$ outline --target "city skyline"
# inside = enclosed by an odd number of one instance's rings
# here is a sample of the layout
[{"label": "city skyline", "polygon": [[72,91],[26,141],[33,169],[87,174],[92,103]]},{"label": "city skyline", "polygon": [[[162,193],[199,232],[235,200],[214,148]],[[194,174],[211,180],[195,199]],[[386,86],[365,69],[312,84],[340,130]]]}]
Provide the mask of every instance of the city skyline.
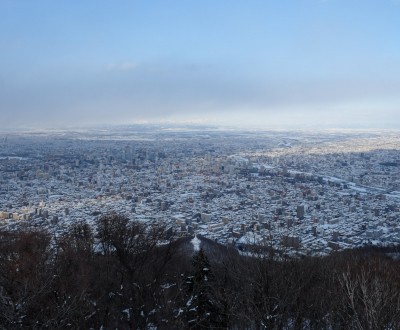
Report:
[{"label": "city skyline", "polygon": [[37,1],[33,2],[0,1],[0,113],[9,128],[55,128],[148,122],[220,124],[266,128],[271,127],[294,128],[400,128],[396,118],[400,104],[400,47],[397,41],[400,5],[398,1],[365,1],[313,0],[276,2],[268,1],[171,2],[110,1],[66,2]]}]

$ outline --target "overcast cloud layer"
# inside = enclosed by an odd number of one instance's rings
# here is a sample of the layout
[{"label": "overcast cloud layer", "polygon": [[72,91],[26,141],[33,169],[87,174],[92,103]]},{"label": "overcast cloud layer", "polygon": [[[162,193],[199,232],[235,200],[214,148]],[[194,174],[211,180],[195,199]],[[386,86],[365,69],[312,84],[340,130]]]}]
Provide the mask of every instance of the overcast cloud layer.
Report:
[{"label": "overcast cloud layer", "polygon": [[265,127],[367,127],[400,128],[400,45],[397,41],[400,28],[400,6],[396,1],[341,0],[263,1],[217,1],[168,1],[85,1],[8,1],[0,1],[0,116],[8,127],[65,127],[102,124],[123,124],[147,121],[189,121]]}]

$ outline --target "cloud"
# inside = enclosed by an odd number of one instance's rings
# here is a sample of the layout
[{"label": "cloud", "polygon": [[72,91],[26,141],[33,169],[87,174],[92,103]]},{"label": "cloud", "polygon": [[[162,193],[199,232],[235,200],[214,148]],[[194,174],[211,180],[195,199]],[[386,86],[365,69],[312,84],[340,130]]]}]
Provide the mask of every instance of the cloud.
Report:
[{"label": "cloud", "polygon": [[131,71],[137,68],[138,66],[139,65],[133,62],[122,62],[120,63],[111,63],[107,65],[107,70],[110,71]]},{"label": "cloud", "polygon": [[[2,119],[12,126],[23,124],[35,126],[55,126],[84,124],[125,123],[141,120],[171,119],[176,120],[203,120],[212,118],[241,123],[260,122],[261,117],[265,123],[295,124],[324,122],[341,124],[346,121],[349,125],[359,122],[364,114],[365,121],[379,120],[383,123],[393,121],[394,115],[400,105],[399,91],[400,81],[396,78],[388,79],[374,75],[367,77],[348,77],[324,79],[294,79],[254,76],[246,72],[222,70],[218,68],[198,65],[170,65],[164,64],[136,65],[132,62],[123,62],[113,65],[94,74],[86,72],[77,72],[67,77],[55,73],[39,78],[35,76],[26,81],[6,79],[8,83],[0,87],[0,109],[7,109]],[[116,72],[135,70],[135,74],[117,74]]]}]

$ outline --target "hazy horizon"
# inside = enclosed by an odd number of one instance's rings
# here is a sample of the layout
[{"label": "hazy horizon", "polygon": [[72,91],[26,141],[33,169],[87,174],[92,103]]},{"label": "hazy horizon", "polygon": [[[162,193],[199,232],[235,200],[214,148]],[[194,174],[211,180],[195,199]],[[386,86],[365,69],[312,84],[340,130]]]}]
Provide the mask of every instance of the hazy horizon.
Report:
[{"label": "hazy horizon", "polygon": [[49,0],[22,1],[2,0],[0,4],[0,112],[3,124],[8,128],[63,128],[144,123],[162,123],[220,125],[251,128],[309,128],[400,129],[398,117],[400,106],[400,45],[398,41],[400,1],[350,0],[253,1],[151,2],[129,1],[65,1],[53,2]]}]

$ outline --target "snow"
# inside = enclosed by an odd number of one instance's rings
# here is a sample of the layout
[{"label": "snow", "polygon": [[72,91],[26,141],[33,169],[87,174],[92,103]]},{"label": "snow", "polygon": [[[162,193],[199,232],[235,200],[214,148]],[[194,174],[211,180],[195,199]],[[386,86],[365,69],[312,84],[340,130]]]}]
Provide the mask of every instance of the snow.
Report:
[{"label": "snow", "polygon": [[193,247],[194,251],[198,251],[200,250],[200,246],[201,242],[200,239],[196,238],[198,237],[196,235],[191,241],[191,242],[193,245]]},{"label": "snow", "polygon": [[392,192],[388,194],[385,194],[386,197],[399,198],[400,198],[400,195],[397,194],[397,191],[395,195],[394,192]]},{"label": "snow", "polygon": [[275,166],[265,164],[263,165],[266,170],[271,170],[275,169]]},{"label": "snow", "polygon": [[257,234],[253,232],[248,232],[240,238],[237,242],[237,244],[260,244],[262,241],[262,237]]},{"label": "snow", "polygon": [[364,193],[368,192],[367,191],[365,188],[361,188],[353,186],[354,187],[350,187],[351,189]]},{"label": "snow", "polygon": [[192,303],[193,297],[189,297],[191,298],[187,301],[186,306],[190,306]]},{"label": "snow", "polygon": [[167,284],[162,284],[160,287],[164,289],[168,289],[176,285],[174,282],[174,284],[166,283]]}]

